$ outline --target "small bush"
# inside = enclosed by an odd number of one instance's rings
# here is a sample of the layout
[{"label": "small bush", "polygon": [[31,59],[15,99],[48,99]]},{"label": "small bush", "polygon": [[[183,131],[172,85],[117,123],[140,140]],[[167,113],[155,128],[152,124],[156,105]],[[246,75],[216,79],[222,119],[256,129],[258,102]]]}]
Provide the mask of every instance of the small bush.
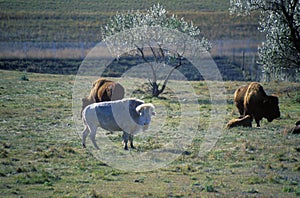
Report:
[{"label": "small bush", "polygon": [[90,194],[90,197],[94,198],[98,198],[102,197],[99,192],[97,192],[94,188]]},{"label": "small bush", "polygon": [[25,185],[32,184],[43,184],[55,181],[60,180],[60,177],[57,176],[52,173],[47,172],[43,171],[39,173],[35,172],[34,174],[33,172],[24,174],[25,175],[20,175],[17,180],[17,184],[27,184]]},{"label": "small bush", "polygon": [[8,152],[8,151],[4,149],[0,149],[0,158],[7,158],[9,153]]},{"label": "small bush", "polygon": [[282,190],[282,192],[286,192],[289,193],[294,192],[294,188],[286,186],[284,186]]},{"label": "small bush", "polygon": [[214,187],[213,185],[208,185],[206,186],[205,187],[205,191],[208,192],[217,192]]},{"label": "small bush", "polygon": [[295,97],[295,101],[299,103],[300,103],[300,93],[297,93]]},{"label": "small bush", "polygon": [[26,74],[23,74],[20,79],[20,80],[25,81],[29,81],[29,79]]}]

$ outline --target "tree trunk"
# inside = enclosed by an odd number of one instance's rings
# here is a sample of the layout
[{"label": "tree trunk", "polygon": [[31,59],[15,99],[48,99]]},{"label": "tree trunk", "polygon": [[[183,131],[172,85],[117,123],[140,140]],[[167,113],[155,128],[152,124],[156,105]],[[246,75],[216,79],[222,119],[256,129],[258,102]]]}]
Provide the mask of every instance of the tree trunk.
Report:
[{"label": "tree trunk", "polygon": [[[182,64],[180,60],[180,63],[171,69],[166,78],[164,81],[163,85],[162,85],[161,89],[159,89],[159,85],[157,83],[155,79],[151,84],[152,88],[152,96],[154,97],[158,97],[165,89],[170,77],[174,70],[181,66]],[[156,78],[156,75],[154,71],[155,76]]]},{"label": "tree trunk", "polygon": [[153,97],[157,97],[165,90],[167,82],[168,82],[169,78],[169,75],[167,79],[166,78],[163,84],[159,90],[159,85],[155,82],[151,83],[152,91],[152,95]]},{"label": "tree trunk", "polygon": [[159,88],[157,82],[153,82],[152,85],[152,96],[154,97],[158,97],[161,92],[160,93]]}]

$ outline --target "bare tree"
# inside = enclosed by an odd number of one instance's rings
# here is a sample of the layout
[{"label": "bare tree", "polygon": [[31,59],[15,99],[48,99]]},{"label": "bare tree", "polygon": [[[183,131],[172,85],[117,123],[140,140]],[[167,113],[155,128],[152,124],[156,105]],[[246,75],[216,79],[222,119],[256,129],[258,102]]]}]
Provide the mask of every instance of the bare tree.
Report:
[{"label": "bare tree", "polygon": [[[194,44],[201,47],[194,52],[200,53],[202,49],[203,51],[210,50],[211,46],[210,42],[207,39],[203,38],[199,41],[200,31],[198,27],[194,26],[192,22],[188,23],[183,18],[179,18],[174,15],[169,15],[165,8],[159,4],[157,4],[145,11],[129,11],[126,13],[118,13],[112,17],[109,23],[102,28],[102,38],[109,43],[116,56],[118,56],[126,54],[139,57],[151,68],[152,74],[148,77],[152,91],[152,96],[157,97],[163,92],[173,72],[180,67],[185,65],[183,62],[185,50],[187,44],[182,36],[176,37],[176,31],[198,40]],[[171,65],[172,67],[165,76],[163,82],[158,82],[157,72],[159,72],[158,68],[164,65]],[[110,38],[114,35],[119,35],[112,40]]]}]

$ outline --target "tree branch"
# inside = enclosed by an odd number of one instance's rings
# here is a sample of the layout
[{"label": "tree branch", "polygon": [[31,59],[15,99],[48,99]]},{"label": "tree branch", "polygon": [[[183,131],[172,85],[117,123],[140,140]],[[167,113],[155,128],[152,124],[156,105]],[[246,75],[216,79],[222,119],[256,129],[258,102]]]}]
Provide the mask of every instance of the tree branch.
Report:
[{"label": "tree branch", "polygon": [[179,63],[171,69],[166,78],[164,81],[164,82],[161,89],[160,88],[159,93],[162,93],[164,90],[168,82],[171,75],[174,71],[175,70],[181,66],[182,66],[182,57],[177,51],[177,59],[179,59]]},{"label": "tree branch", "polygon": [[153,82],[156,82],[157,80],[156,72],[155,71],[153,66],[146,58],[144,53],[143,48],[141,48],[136,45],[135,45],[138,50],[141,54],[143,60],[150,65],[152,71],[153,77]]},{"label": "tree branch", "polygon": [[165,54],[162,48],[162,45],[160,44],[158,44],[160,53],[161,53],[161,57],[164,59],[165,58]]},{"label": "tree branch", "polygon": [[150,44],[149,47],[150,48],[152,53],[154,57],[156,62],[158,62],[158,59],[156,54],[152,46]]},{"label": "tree branch", "polygon": [[299,0],[294,0],[294,2],[291,6],[291,12],[290,14],[288,7],[284,5],[284,1],[282,0],[281,1],[281,10],[288,26],[290,31],[290,35],[293,43],[295,46],[295,47],[299,54],[300,52],[300,42],[299,33],[295,27],[294,26],[295,22],[294,21],[294,17],[296,5]]}]

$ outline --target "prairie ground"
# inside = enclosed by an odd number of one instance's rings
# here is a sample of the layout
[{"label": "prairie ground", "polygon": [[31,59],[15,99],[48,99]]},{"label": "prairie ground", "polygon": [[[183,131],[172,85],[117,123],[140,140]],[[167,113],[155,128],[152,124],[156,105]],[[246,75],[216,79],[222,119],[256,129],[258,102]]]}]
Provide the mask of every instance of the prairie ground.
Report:
[{"label": "prairie ground", "polygon": [[[204,137],[208,131],[212,113],[214,109],[209,90],[205,81],[193,82],[172,81],[181,97],[177,97],[170,88],[159,98],[148,98],[144,85],[140,89],[130,90],[132,96],[141,97],[159,107],[156,111],[164,115],[164,121],[159,130],[156,125],[160,123],[160,115],[153,119],[153,128],[158,136],[142,135],[135,138],[137,149],[129,151],[133,154],[146,152],[163,147],[166,142],[173,139],[175,134],[188,134],[189,125],[198,127],[190,142],[176,158],[164,166],[148,171],[137,172],[118,169],[94,157],[95,152],[90,144],[87,150],[82,148],[78,131],[83,130],[76,123],[76,117],[72,110],[72,97],[75,75],[55,75],[28,73],[0,70],[0,123],[0,195],[6,197],[187,197],[295,197],[300,195],[300,135],[289,133],[289,129],[300,119],[300,84],[280,82],[262,83],[267,93],[279,96],[281,114],[281,118],[269,123],[264,119],[260,128],[243,128],[239,127],[228,130],[224,129],[226,122],[234,117],[238,117],[238,113],[233,103],[233,93],[235,89],[246,82],[230,81],[224,82],[225,98],[226,103],[219,103],[217,108],[224,109],[224,119],[219,122],[220,131],[215,131],[220,134],[212,148],[206,151],[201,150],[205,141]],[[121,133],[107,134],[110,139],[120,150],[122,155]],[[196,116],[187,113],[197,111],[199,118],[199,123],[184,123],[185,119],[179,119],[183,116],[189,117]],[[190,82],[194,90],[192,94],[182,89],[182,85]],[[186,103],[187,114],[182,113],[181,105]],[[183,122],[183,127],[177,132],[179,122]],[[126,167],[129,160],[124,159],[122,166]],[[98,135],[104,132],[98,128]],[[218,87],[221,82],[214,82]],[[125,87],[130,85],[125,83]]]}]

